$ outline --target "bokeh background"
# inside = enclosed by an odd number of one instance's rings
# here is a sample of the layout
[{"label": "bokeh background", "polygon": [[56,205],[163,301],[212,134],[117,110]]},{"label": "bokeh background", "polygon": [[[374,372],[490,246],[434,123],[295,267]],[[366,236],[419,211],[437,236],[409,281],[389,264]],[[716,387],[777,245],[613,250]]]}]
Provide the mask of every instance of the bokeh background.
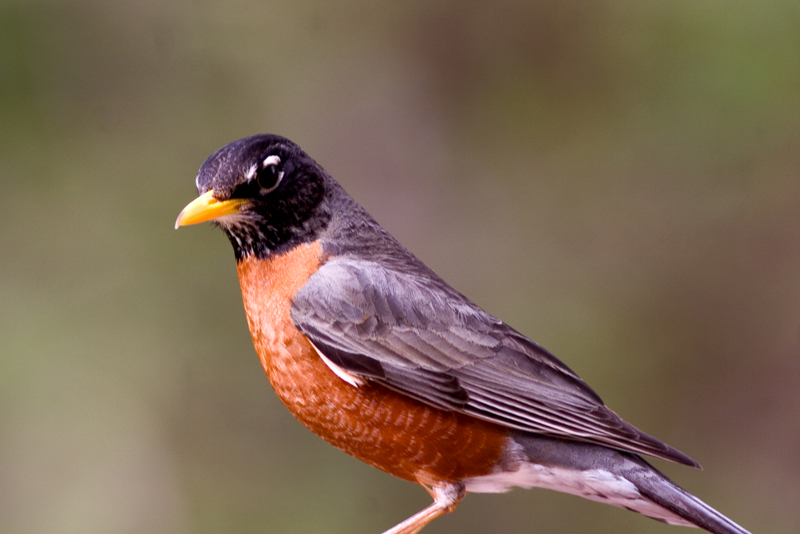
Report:
[{"label": "bokeh background", "polygon": [[[206,156],[230,140],[260,132],[280,133],[298,142],[405,244],[463,293],[551,350],[582,375],[621,416],[700,460],[704,472],[656,461],[659,469],[754,532],[800,532],[800,5],[794,0],[750,2],[677,1],[428,1],[2,0],[0,15],[0,533],[378,533],[429,504],[425,491],[361,464],[319,440],[294,421],[272,392],[250,344],[229,243],[209,226],[172,230],[179,209],[196,196],[193,177]],[[435,521],[425,533],[664,533],[679,531],[635,514],[544,490],[517,491],[503,495],[470,495],[455,514]]]}]

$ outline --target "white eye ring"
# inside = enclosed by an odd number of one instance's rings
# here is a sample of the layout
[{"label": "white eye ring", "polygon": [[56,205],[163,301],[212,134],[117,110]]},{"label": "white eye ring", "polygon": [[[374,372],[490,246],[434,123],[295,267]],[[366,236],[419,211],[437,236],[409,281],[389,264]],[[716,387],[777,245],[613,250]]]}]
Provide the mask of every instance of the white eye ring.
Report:
[{"label": "white eye ring", "polygon": [[271,155],[264,159],[264,160],[262,164],[262,168],[265,168],[272,165],[277,165],[281,163],[281,160],[279,156],[275,155]]},{"label": "white eye ring", "polygon": [[[275,155],[271,155],[264,159],[262,166],[262,170],[270,166],[276,166],[280,164],[281,160],[279,156]],[[267,194],[275,190],[280,184],[284,175],[284,171],[280,171],[277,179],[274,185],[268,188],[261,188],[259,192],[263,195]]]}]

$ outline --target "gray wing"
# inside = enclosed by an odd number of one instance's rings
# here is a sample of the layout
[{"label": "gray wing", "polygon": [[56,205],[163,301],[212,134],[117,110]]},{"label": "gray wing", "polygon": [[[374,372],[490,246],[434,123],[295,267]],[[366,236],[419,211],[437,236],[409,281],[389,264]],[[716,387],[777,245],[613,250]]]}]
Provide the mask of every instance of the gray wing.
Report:
[{"label": "gray wing", "polygon": [[441,409],[458,411],[514,429],[552,436],[603,444],[620,450],[646,454],[696,466],[691,458],[631,426],[605,406],[600,398],[569,368],[541,347],[474,304],[428,271],[411,274],[387,268],[375,262],[341,257],[331,260],[309,279],[294,298],[291,315],[295,325],[329,360],[350,373]]}]

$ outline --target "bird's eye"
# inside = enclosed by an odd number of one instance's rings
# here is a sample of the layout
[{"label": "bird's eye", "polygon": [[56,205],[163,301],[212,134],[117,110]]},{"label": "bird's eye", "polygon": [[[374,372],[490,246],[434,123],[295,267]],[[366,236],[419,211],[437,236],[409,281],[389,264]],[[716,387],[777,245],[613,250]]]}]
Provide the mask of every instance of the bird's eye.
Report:
[{"label": "bird's eye", "polygon": [[259,185],[261,194],[266,194],[271,192],[277,188],[284,174],[279,168],[280,160],[277,156],[271,156],[263,161],[263,166],[258,172],[257,177],[257,181]]}]

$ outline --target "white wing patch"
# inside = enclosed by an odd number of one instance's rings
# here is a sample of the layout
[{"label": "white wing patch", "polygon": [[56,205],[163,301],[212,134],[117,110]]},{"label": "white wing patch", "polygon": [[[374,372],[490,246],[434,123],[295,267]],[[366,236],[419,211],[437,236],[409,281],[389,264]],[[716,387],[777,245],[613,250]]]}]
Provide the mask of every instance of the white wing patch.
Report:
[{"label": "white wing patch", "polygon": [[334,363],[329,359],[312,343],[310,343],[325,364],[340,378],[349,384],[355,387],[359,387],[367,383],[363,378],[362,378],[352,374]]}]

